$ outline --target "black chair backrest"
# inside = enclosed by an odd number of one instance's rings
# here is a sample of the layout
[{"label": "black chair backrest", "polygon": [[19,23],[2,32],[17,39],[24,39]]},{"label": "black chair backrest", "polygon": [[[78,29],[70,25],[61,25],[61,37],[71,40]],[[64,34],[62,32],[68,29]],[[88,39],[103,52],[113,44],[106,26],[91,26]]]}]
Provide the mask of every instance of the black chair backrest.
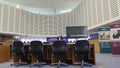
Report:
[{"label": "black chair backrest", "polygon": [[87,55],[88,54],[90,50],[89,43],[87,40],[80,40],[76,41],[74,48],[75,46],[75,54],[78,55],[85,55],[86,54]]},{"label": "black chair backrest", "polygon": [[67,46],[65,41],[56,41],[53,43],[52,50],[54,55],[59,56],[63,56],[64,55],[65,57],[67,50]]},{"label": "black chair backrest", "polygon": [[29,48],[29,52],[34,55],[37,55],[42,56],[43,54],[43,47],[44,47],[41,41],[31,41],[30,44]]},{"label": "black chair backrest", "polygon": [[23,54],[23,52],[24,44],[20,41],[15,41],[14,40],[12,49],[14,53],[19,54]]}]

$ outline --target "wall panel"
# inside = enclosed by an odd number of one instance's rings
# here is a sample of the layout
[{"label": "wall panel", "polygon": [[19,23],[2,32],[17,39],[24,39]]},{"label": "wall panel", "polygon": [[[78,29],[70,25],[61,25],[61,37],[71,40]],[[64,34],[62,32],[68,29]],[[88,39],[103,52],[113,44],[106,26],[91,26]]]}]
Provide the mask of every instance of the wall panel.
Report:
[{"label": "wall panel", "polygon": [[48,32],[49,29],[49,27],[48,23],[49,25],[48,20],[48,16],[46,16],[48,15],[44,16],[43,20],[45,21],[43,21],[44,25],[44,35],[48,35],[49,30]]},{"label": "wall panel", "polygon": [[20,33],[23,34],[24,34],[25,30],[24,20],[25,22],[24,18],[25,20],[25,11],[23,10],[21,10],[21,16],[20,21],[21,19],[20,29]]},{"label": "wall panel", "polygon": [[25,17],[24,15],[25,20],[24,18],[25,22],[24,20],[25,30],[24,34],[25,32],[26,36],[27,34],[28,36],[30,31],[29,26],[30,28],[29,19],[30,21],[29,16],[29,12],[25,11]]},{"label": "wall panel", "polygon": [[39,15],[39,19],[38,17],[39,22],[39,24],[38,22],[39,27],[38,31],[39,35],[44,35],[44,18],[43,20],[44,16],[43,15]]},{"label": "wall panel", "polygon": [[2,28],[2,3],[0,3],[0,32]]},{"label": "wall panel", "polygon": [[97,11],[98,15],[97,13],[98,17],[98,23],[101,23],[102,21],[102,14],[103,16],[102,11],[101,0],[97,0],[96,4],[97,2],[97,9],[98,13]]},{"label": "wall panel", "polygon": [[[92,9],[91,9],[92,7],[91,7],[91,1],[90,0],[88,0],[87,7],[88,7],[88,23],[89,24],[88,27],[91,27],[92,26],[92,14],[91,14],[92,12],[91,12]],[[81,11],[82,12],[82,11]],[[81,14],[82,14],[82,13]]]},{"label": "wall panel", "polygon": [[58,25],[55,19],[57,18],[54,14],[54,35],[57,35],[58,27]]},{"label": "wall panel", "polygon": [[14,13],[14,7],[11,7],[10,5],[10,10],[9,23],[9,27],[8,31],[10,32],[14,32],[14,19],[15,13],[14,15],[15,11]]},{"label": "wall panel", "polygon": [[111,2],[110,1],[111,5],[110,3],[111,7],[111,14],[112,18],[119,16],[118,5],[118,0],[110,0]]},{"label": "wall panel", "polygon": [[22,10],[15,8],[15,27],[14,31],[15,29],[15,33],[19,33],[20,25],[19,27],[20,23],[20,11]]},{"label": "wall panel", "polygon": [[50,15],[49,18],[49,35],[54,35],[54,27],[53,29],[54,25],[53,16]]},{"label": "wall panel", "polygon": [[104,21],[111,19],[110,18],[110,14],[108,10],[109,10],[109,6],[108,2],[109,4],[108,0],[103,0],[102,4],[103,2],[103,7],[104,17]]},{"label": "wall panel", "polygon": [[[33,35],[39,35],[39,31],[38,33],[39,29],[39,15],[38,14],[34,14],[33,18],[34,16],[34,21],[30,23],[33,23],[34,27],[33,25],[33,28],[30,29],[34,29],[33,30]],[[32,25],[31,24],[31,26],[32,26]],[[32,31],[32,30],[31,30],[31,31]]]},{"label": "wall panel", "polygon": [[[29,13],[29,33],[30,35],[34,35],[34,33],[36,33],[35,35],[37,35],[37,33],[35,31],[36,28],[35,27],[36,24],[35,23],[37,23],[37,19],[38,19],[36,14],[33,13]],[[37,30],[36,31],[37,31]]]},{"label": "wall panel", "polygon": [[96,25],[97,23],[97,14],[96,9],[97,11],[96,6],[95,2],[96,3],[95,1],[97,0],[92,0],[92,6],[91,4],[92,8],[93,12],[92,10],[93,23],[92,26]]},{"label": "wall panel", "polygon": [[2,26],[2,30],[3,32],[7,32],[8,19],[8,5],[3,4],[3,17]]},{"label": "wall panel", "polygon": [[[84,26],[85,26],[89,25],[87,23],[87,19],[86,21],[87,17],[87,10],[86,6],[87,8],[86,1],[87,0],[85,0],[83,4],[84,4]],[[78,13],[78,12],[77,11],[77,13]],[[78,25],[78,24],[77,23],[77,25]]]}]

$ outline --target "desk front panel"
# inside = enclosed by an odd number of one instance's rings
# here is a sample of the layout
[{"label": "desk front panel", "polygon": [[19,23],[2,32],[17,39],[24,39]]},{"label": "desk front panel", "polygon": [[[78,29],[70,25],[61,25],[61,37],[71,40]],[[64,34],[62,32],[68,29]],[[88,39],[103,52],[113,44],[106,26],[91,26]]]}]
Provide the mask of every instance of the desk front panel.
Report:
[{"label": "desk front panel", "polygon": [[0,63],[5,62],[11,61],[10,60],[10,46],[8,45],[0,45]]}]

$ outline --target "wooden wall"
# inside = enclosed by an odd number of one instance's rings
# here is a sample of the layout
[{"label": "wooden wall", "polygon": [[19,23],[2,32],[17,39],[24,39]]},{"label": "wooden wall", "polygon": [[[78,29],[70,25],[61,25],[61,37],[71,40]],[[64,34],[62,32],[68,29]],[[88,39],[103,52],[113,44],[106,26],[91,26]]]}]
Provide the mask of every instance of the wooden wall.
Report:
[{"label": "wooden wall", "polygon": [[92,39],[94,40],[89,40],[90,44],[94,44],[95,49],[94,47],[95,50],[95,53],[100,53],[100,50],[99,39]]},{"label": "wooden wall", "polygon": [[0,45],[0,63],[5,62],[11,61],[10,60],[10,46],[8,45]]}]

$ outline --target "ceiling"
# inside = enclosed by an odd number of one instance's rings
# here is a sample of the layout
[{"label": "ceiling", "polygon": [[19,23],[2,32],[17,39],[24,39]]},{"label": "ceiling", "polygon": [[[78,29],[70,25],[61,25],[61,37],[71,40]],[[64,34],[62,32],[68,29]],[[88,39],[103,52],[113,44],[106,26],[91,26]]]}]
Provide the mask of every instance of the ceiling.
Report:
[{"label": "ceiling", "polygon": [[75,7],[79,5],[82,0],[0,0],[3,2],[9,4],[13,6],[19,6],[21,8],[32,12],[44,14],[52,14],[57,13],[68,12],[75,8]]}]

